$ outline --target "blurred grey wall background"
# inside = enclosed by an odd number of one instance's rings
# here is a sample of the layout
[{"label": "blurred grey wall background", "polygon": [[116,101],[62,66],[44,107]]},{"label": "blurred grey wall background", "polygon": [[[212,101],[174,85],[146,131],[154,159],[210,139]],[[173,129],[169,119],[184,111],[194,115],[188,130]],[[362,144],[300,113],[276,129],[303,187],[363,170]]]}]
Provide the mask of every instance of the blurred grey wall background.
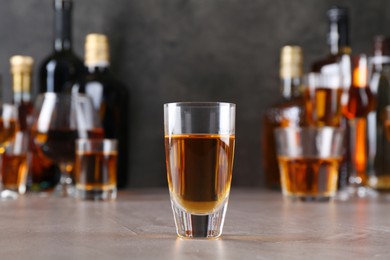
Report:
[{"label": "blurred grey wall background", "polygon": [[[153,187],[166,185],[166,179],[163,137],[163,103],[177,101],[224,101],[237,103],[237,139],[233,186],[262,186],[264,181],[261,164],[260,134],[262,130],[260,120],[263,110],[279,98],[279,82],[278,78],[279,50],[284,44],[297,44],[304,47],[305,69],[314,60],[327,54],[326,38],[327,26],[325,11],[333,4],[349,6],[351,16],[351,40],[354,53],[371,52],[373,36],[377,34],[390,34],[390,1],[384,0],[367,1],[363,0],[336,1],[326,0],[116,0],[74,0],[73,39],[75,52],[82,57],[85,34],[95,32],[108,34],[111,43],[112,73],[126,84],[130,92],[130,111],[123,111],[123,120],[130,120],[131,130],[128,187]],[[0,72],[3,76],[5,99],[10,101],[9,57],[16,54],[31,55],[36,59],[36,69],[43,58],[52,51],[52,0],[0,0]]]}]

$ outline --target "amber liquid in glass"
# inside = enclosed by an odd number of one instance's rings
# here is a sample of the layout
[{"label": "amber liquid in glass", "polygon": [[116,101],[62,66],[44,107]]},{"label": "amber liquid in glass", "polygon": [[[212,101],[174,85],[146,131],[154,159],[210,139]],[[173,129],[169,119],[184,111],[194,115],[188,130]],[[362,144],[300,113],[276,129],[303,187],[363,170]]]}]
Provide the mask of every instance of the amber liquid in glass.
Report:
[{"label": "amber liquid in glass", "polygon": [[186,211],[193,214],[208,214],[218,209],[223,203],[227,199],[230,189],[232,174],[234,152],[235,136],[231,135],[192,134],[165,136],[165,143],[168,181],[172,199],[181,207]]},{"label": "amber liquid in glass", "polygon": [[13,155],[5,153],[2,159],[2,178],[3,188],[18,191],[20,186],[26,184],[26,180],[28,171],[27,156],[26,154],[22,155]]},{"label": "amber liquid in glass", "polygon": [[[375,176],[371,176],[369,180],[369,183],[371,187],[381,192],[389,192],[390,190],[390,172],[386,171],[384,171],[388,168],[384,167],[382,169],[383,172],[377,173],[377,175]],[[386,140],[383,141],[386,142],[390,142],[390,120],[384,120],[384,131],[383,135],[384,135]],[[386,157],[382,155],[381,160],[385,163],[389,163],[384,161],[386,161]]]},{"label": "amber liquid in glass", "polygon": [[368,87],[358,87],[352,86],[349,90],[349,100],[347,104],[343,107],[343,112],[345,116],[349,119],[349,131],[354,131],[354,140],[354,153],[351,155],[354,166],[356,172],[356,176],[358,177],[361,184],[365,185],[367,181],[367,170],[366,170],[368,158],[367,137],[367,117],[368,113],[374,109],[375,105],[375,100],[373,95]]},{"label": "amber liquid in glass", "polygon": [[14,138],[15,135],[18,127],[17,128],[17,123],[16,119],[4,120],[1,117],[0,120],[0,145],[5,145]]},{"label": "amber liquid in glass", "polygon": [[100,191],[116,189],[117,155],[118,156],[116,152],[76,152],[75,160],[74,173],[75,171],[76,188],[80,190],[88,191],[92,191],[96,190]]},{"label": "amber liquid in glass", "polygon": [[314,89],[306,88],[304,93],[305,97],[305,107],[307,115],[307,121],[309,125],[316,126],[332,126],[336,127],[340,126],[342,114],[341,105],[341,99],[343,92],[342,88],[324,88],[319,87]]},{"label": "amber liquid in glass", "polygon": [[281,171],[281,177],[283,193],[286,195],[300,196],[305,197],[322,197],[326,198],[334,195],[337,189],[338,169],[341,158],[336,158],[298,157],[288,157],[280,156],[278,158]]}]

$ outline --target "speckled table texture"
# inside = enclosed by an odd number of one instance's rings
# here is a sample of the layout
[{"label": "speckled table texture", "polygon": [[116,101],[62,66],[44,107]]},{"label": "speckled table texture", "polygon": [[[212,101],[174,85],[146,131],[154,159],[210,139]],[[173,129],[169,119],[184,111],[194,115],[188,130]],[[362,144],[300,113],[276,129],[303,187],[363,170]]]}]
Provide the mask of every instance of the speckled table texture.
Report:
[{"label": "speckled table texture", "polygon": [[384,199],[368,200],[337,201],[329,203],[316,203],[290,202],[283,199],[280,193],[272,191],[233,189],[231,193],[223,235],[220,240],[183,240],[176,237],[168,190],[136,190],[120,192],[117,202],[78,201],[71,198],[44,197],[32,194],[28,194],[14,201],[1,201],[0,206],[0,259],[390,259],[390,202]]}]

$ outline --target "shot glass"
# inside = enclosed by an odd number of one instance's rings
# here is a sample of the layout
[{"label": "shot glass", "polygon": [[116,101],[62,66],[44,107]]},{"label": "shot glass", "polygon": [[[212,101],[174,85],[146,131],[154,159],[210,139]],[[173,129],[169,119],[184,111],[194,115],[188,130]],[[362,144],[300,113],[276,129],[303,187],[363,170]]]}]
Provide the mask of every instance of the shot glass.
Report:
[{"label": "shot glass", "polygon": [[116,182],[117,168],[117,140],[111,139],[76,139],[75,164],[74,168],[76,188],[76,198],[84,200],[112,200],[116,199],[117,193]]},{"label": "shot glass", "polygon": [[305,128],[278,128],[274,130],[276,141],[278,159],[281,177],[281,183],[283,195],[293,200],[312,201],[327,201],[335,197],[337,189],[338,171],[343,152],[343,146],[344,130],[340,128],[328,127],[307,127]]},{"label": "shot glass", "polygon": [[222,233],[231,184],[235,141],[235,104],[213,102],[203,103],[184,102],[164,104],[165,147],[167,172],[171,203],[178,236],[184,238],[218,238]]},{"label": "shot glass", "polygon": [[1,162],[2,187],[1,198],[16,198],[20,194],[24,194],[26,191],[26,183],[28,171],[28,153],[29,137],[27,133],[18,131],[15,136],[15,139],[9,143],[7,147],[5,147],[5,151],[2,155]]}]

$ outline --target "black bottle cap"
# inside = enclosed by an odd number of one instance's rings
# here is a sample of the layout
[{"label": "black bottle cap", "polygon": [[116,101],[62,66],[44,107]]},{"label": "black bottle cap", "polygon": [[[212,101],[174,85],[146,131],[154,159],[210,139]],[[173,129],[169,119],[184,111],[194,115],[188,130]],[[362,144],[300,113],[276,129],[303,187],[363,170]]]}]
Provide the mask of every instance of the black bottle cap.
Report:
[{"label": "black bottle cap", "polygon": [[374,37],[374,55],[379,56],[389,56],[390,54],[390,38],[383,35],[378,35]]},{"label": "black bottle cap", "polygon": [[332,6],[327,10],[327,15],[329,22],[329,28],[328,41],[330,45],[336,44],[340,47],[350,47],[349,30],[349,12],[347,7],[336,6]]},{"label": "black bottle cap", "polygon": [[54,3],[55,9],[71,9],[72,7],[72,0],[54,0]]},{"label": "black bottle cap", "polygon": [[329,21],[336,22],[337,22],[344,19],[348,19],[349,14],[348,9],[349,8],[338,6],[333,6],[328,9],[327,14]]}]

